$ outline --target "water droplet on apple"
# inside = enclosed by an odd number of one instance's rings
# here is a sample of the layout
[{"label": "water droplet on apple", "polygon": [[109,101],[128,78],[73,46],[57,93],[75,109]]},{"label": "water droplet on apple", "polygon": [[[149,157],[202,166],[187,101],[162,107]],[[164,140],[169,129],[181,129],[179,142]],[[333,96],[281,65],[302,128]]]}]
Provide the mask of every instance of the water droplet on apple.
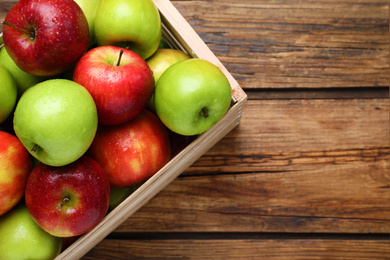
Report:
[{"label": "water droplet on apple", "polygon": [[53,19],[52,17],[52,22],[57,24],[58,23],[58,19],[59,18],[55,17]]}]

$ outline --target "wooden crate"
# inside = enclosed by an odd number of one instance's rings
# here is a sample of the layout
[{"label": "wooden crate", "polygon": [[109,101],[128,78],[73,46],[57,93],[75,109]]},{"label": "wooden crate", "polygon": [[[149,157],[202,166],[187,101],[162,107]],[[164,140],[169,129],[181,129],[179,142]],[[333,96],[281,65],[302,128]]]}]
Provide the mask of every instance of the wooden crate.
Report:
[{"label": "wooden crate", "polygon": [[175,48],[187,52],[190,56],[208,60],[220,68],[228,78],[232,89],[232,104],[225,116],[210,129],[201,135],[173,158],[163,168],[150,178],[125,200],[112,211],[92,230],[82,236],[59,255],[55,260],[64,259],[79,259],[108,235],[165,187],[236,126],[239,124],[244,103],[247,99],[247,96],[236,81],[223,65],[202,40],[175,7],[167,0],[153,0],[160,11],[163,27],[163,38]]}]

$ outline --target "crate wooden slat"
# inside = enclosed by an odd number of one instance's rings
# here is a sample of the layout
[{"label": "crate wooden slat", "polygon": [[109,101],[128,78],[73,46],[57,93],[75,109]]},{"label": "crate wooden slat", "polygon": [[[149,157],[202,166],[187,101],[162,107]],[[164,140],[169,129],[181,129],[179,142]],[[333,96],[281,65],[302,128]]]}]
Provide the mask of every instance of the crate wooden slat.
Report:
[{"label": "crate wooden slat", "polygon": [[239,124],[243,106],[247,100],[247,96],[237,82],[213,53],[197,34],[184,18],[168,0],[154,0],[154,1],[160,12],[163,25],[163,37],[176,48],[187,52],[190,56],[208,60],[220,68],[228,78],[232,89],[232,105],[224,117],[209,130],[201,135],[177,155],[158,172],[147,181],[116,208],[112,211],[92,230],[81,237],[60,254],[56,259],[77,259],[81,257],[97,244],[152,198],[158,193],[215,144],[234,128]]}]

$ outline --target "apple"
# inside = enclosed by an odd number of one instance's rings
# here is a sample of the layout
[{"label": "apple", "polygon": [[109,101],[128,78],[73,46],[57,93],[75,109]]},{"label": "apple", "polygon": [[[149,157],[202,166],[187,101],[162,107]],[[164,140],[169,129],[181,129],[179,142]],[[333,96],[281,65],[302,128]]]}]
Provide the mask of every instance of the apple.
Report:
[{"label": "apple", "polygon": [[145,109],[137,117],[132,120],[119,125],[112,126],[100,125],[95,138],[88,152],[88,154],[98,162],[105,170],[110,180],[111,188],[121,188],[130,186],[144,181],[153,175],[169,161],[171,152],[169,136],[166,129],[157,116]]},{"label": "apple", "polygon": [[169,67],[161,76],[157,82],[154,94],[154,101],[157,114],[161,120],[170,130],[181,135],[197,135],[206,131],[210,128],[226,114],[231,102],[231,88],[228,80],[224,74],[217,66],[206,60],[196,58],[192,58],[177,63]]},{"label": "apple", "polygon": [[56,167],[50,166],[40,163],[33,169],[27,181],[25,195],[26,206],[32,217],[41,228],[50,234],[59,237],[74,237],[86,233],[95,227],[103,218],[107,212],[110,200],[110,186],[108,177],[101,166],[94,160],[87,156],[82,156],[81,158],[70,164],[60,167]]},{"label": "apple", "polygon": [[97,107],[99,123],[109,125],[115,125],[123,123],[132,119],[142,111],[146,106],[151,97],[154,90],[154,81],[152,72],[146,62],[135,52],[115,46],[101,46],[89,50],[78,62],[74,71],[73,80],[86,88],[93,97]]},{"label": "apple", "polygon": [[4,45],[11,58],[13,59],[19,68],[28,73],[40,76],[52,76],[63,72],[81,57],[88,47],[89,43],[89,30],[87,20],[82,10],[77,3],[72,0],[19,0],[8,12],[3,23],[3,35]]},{"label": "apple", "polygon": [[27,259],[53,259],[60,254],[62,243],[62,239],[51,235],[46,232],[35,223],[27,209],[25,203],[20,203],[10,211],[0,217],[0,259],[4,260]]},{"label": "apple", "polygon": [[[146,61],[150,68],[153,72],[154,79],[156,84],[162,73],[170,66],[178,62],[184,60],[192,58],[186,53],[180,50],[172,49],[158,49],[153,55],[146,60]],[[147,106],[150,111],[155,112],[154,100],[153,95]]]},{"label": "apple", "polygon": [[32,168],[32,163],[29,154],[17,137],[9,133],[0,130],[0,215],[2,215],[14,207],[24,196],[26,182]]},{"label": "apple", "polygon": [[83,11],[86,17],[88,23],[90,36],[90,46],[94,44],[93,24],[94,19],[97,7],[98,4],[100,0],[74,0],[80,7]]},{"label": "apple", "polygon": [[29,89],[20,98],[15,110],[14,117],[14,129],[17,136],[30,153],[41,162],[53,166],[62,166],[70,163],[81,157],[88,149],[93,140],[97,130],[98,121],[96,105],[88,91],[82,86],[72,81],[64,79],[51,79],[40,83]]},{"label": "apple", "polygon": [[95,15],[93,28],[96,41],[98,45],[115,45],[133,50],[137,53],[145,60],[149,57],[158,49],[162,34],[161,18],[158,9],[152,0],[100,0]]},{"label": "apple", "polygon": [[155,82],[157,82],[161,75],[167,68],[176,63],[183,60],[190,59],[191,57],[186,53],[180,50],[172,49],[158,49],[153,55],[146,60],[146,61],[150,68],[153,72],[153,77],[154,75]]},{"label": "apple", "polygon": [[170,43],[162,38],[161,37],[158,49],[173,49],[173,48]]},{"label": "apple", "polygon": [[18,97],[20,97],[25,91],[26,90],[31,87],[42,81],[50,79],[50,77],[38,76],[27,73],[20,69],[12,59],[9,55],[6,49],[7,48],[1,48],[0,51],[0,65],[7,69],[8,71],[13,77],[15,81],[17,87]]},{"label": "apple", "polygon": [[17,87],[15,81],[13,77],[4,67],[0,65],[0,83],[1,81],[0,88],[0,124],[4,122],[10,115],[13,111],[15,107],[17,100]]},{"label": "apple", "polygon": [[115,208],[130,195],[140,186],[141,186],[141,182],[140,184],[137,184],[126,187],[120,188],[111,188],[110,200],[109,207],[109,211],[113,210]]}]

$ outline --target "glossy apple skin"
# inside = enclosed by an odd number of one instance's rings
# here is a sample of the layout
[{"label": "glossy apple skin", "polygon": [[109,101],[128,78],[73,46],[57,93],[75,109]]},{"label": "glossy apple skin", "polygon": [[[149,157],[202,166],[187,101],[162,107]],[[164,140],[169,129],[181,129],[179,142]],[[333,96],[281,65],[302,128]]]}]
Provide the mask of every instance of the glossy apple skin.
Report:
[{"label": "glossy apple skin", "polygon": [[2,215],[14,207],[24,196],[27,179],[32,169],[32,162],[27,151],[20,141],[13,135],[3,131],[0,131],[0,215]]},{"label": "glossy apple skin", "polygon": [[51,78],[49,77],[43,77],[30,74],[25,72],[19,68],[9,55],[5,48],[1,48],[0,51],[0,65],[7,69],[13,77],[15,81],[17,87],[18,97],[19,97],[29,88],[45,80],[47,80]]},{"label": "glossy apple skin", "polygon": [[4,260],[41,259],[53,259],[60,254],[62,243],[61,238],[52,236],[39,227],[32,218],[27,209],[24,203],[21,202],[8,212],[0,217],[0,259]]},{"label": "glossy apple skin", "polygon": [[[146,62],[135,52],[115,46],[101,46],[90,50],[78,61],[73,76],[73,80],[86,88],[94,99],[97,108],[99,123],[109,125],[115,125],[123,123],[132,119],[140,113],[145,108],[151,97],[154,90],[154,81],[152,72]],[[120,50],[124,50],[120,61],[120,65],[116,66],[119,56]]]},{"label": "glossy apple skin", "polygon": [[95,43],[93,31],[93,22],[98,4],[100,0],[74,0],[80,7],[83,11],[85,15],[88,22],[89,29],[90,35],[90,46],[94,44]]},{"label": "glossy apple skin", "polygon": [[166,128],[156,116],[147,110],[144,110],[134,119],[120,125],[110,126],[99,125],[96,136],[88,152],[88,154],[102,165],[110,179],[111,187],[116,188],[127,187],[141,182],[152,176],[159,170],[169,161],[171,153],[170,141]]},{"label": "glossy apple skin", "polygon": [[0,66],[0,124],[2,124],[12,113],[15,107],[17,100],[17,86],[15,81],[12,75],[6,68],[1,65]]},{"label": "glossy apple skin", "polygon": [[178,134],[189,136],[201,134],[209,129],[224,116],[230,106],[231,100],[231,89],[229,81],[220,69],[210,62],[202,59],[192,58],[177,63],[166,69],[157,82],[154,94],[154,99],[156,111],[160,119],[169,129]]},{"label": "glossy apple skin", "polygon": [[163,48],[165,49],[159,49],[150,57],[146,60],[146,61],[150,68],[153,72],[153,77],[154,75],[155,82],[157,82],[161,75],[167,68],[176,63],[183,60],[190,59],[191,57],[186,53],[180,50]]},{"label": "glossy apple skin", "polygon": [[14,115],[14,129],[17,136],[33,157],[46,164],[53,166],[62,166],[73,162],[82,156],[88,149],[96,133],[98,124],[98,119],[96,107],[92,97],[84,87],[72,81],[63,79],[52,79],[40,83],[29,89],[22,95],[17,104]]},{"label": "glossy apple skin", "polygon": [[[186,53],[180,50],[163,48],[164,49],[159,49],[150,57],[146,61],[150,68],[153,72],[153,76],[156,84],[161,75],[167,68],[176,63],[183,60],[192,58]],[[147,106],[149,110],[155,113],[154,98],[153,95]]]},{"label": "glossy apple skin", "polygon": [[95,37],[97,44],[101,46],[106,45],[114,45],[126,48],[127,47],[140,55],[144,59],[148,58],[158,49],[160,42],[162,33],[161,20],[159,12],[153,1],[149,0],[100,0],[96,11],[93,28]]},{"label": "glossy apple skin", "polygon": [[89,31],[87,19],[79,5],[72,0],[20,0],[10,9],[5,18],[6,21],[19,28],[30,32],[34,32],[34,38],[31,34],[23,32],[7,25],[3,25],[3,33],[4,45],[11,57],[22,70],[33,75],[46,76],[52,76],[63,72],[79,59],[86,50],[89,44]]},{"label": "glossy apple skin", "polygon": [[34,168],[29,177],[26,186],[25,197],[26,205],[31,215],[40,227],[50,234],[60,237],[70,237],[83,234],[94,228],[103,218],[108,210],[110,199],[110,186],[108,177],[101,166],[94,160],[87,156],[83,156],[78,160],[68,165],[60,167],[54,167],[45,165],[40,163]]}]

